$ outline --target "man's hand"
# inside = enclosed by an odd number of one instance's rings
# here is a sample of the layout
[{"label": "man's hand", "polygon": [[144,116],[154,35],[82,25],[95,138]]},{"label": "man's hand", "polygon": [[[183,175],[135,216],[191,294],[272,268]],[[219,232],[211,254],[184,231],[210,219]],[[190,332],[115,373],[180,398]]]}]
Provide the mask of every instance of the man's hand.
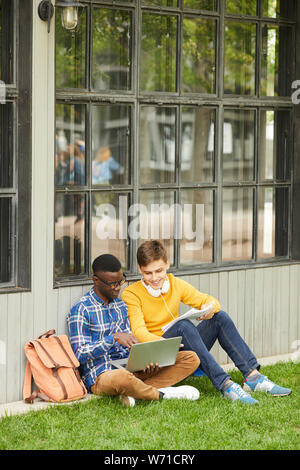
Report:
[{"label": "man's hand", "polygon": [[159,371],[159,367],[158,363],[152,364],[154,363],[150,363],[149,366],[148,364],[144,370],[145,373],[149,375],[151,375]]},{"label": "man's hand", "polygon": [[[214,312],[215,308],[214,304],[213,304],[210,309],[205,315],[198,318],[196,319],[200,321],[201,320],[207,320],[211,319],[214,315]],[[201,306],[203,309],[209,305],[205,304]]]},{"label": "man's hand", "polygon": [[131,333],[127,333],[117,332],[119,333],[114,333],[113,336],[114,340],[120,344],[130,349],[133,344],[135,344],[139,343],[138,339]]}]

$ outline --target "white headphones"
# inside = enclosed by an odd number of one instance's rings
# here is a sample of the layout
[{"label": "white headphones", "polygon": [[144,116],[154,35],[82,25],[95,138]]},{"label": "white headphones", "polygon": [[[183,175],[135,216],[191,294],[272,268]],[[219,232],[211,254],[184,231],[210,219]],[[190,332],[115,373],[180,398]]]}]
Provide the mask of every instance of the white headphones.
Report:
[{"label": "white headphones", "polygon": [[149,285],[145,284],[144,280],[142,278],[141,281],[143,285],[151,296],[158,298],[160,295],[168,292],[170,287],[170,283],[168,277],[167,277],[164,282],[161,289],[155,289]]}]

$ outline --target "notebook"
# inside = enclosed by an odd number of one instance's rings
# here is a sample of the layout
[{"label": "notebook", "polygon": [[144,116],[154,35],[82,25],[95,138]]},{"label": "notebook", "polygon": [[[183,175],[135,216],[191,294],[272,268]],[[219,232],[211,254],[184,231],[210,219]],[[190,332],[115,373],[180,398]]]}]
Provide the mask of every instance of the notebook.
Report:
[{"label": "notebook", "polygon": [[122,369],[126,369],[132,372],[144,370],[147,365],[158,363],[159,367],[163,367],[173,365],[176,361],[177,356],[182,339],[182,336],[177,337],[135,344],[131,347],[129,357],[115,360],[111,360],[111,364],[116,368]]}]

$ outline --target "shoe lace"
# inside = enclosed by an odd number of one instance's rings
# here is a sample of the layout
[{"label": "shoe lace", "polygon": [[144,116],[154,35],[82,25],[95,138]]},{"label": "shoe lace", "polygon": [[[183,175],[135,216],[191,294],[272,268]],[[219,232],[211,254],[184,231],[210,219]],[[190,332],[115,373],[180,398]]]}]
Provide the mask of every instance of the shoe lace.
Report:
[{"label": "shoe lace", "polygon": [[237,395],[241,398],[246,398],[250,396],[237,384],[234,384],[233,388]]}]

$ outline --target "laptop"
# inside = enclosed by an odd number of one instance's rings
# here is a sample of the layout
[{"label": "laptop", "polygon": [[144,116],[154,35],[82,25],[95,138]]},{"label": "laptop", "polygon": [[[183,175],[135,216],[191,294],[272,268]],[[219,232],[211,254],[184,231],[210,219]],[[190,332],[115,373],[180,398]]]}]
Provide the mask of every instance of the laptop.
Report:
[{"label": "laptop", "polygon": [[116,368],[122,369],[126,369],[131,372],[134,372],[144,370],[147,365],[158,363],[159,367],[163,367],[172,365],[176,362],[176,358],[182,341],[182,335],[177,337],[135,344],[131,347],[129,357],[115,360],[111,360],[111,364]]}]

